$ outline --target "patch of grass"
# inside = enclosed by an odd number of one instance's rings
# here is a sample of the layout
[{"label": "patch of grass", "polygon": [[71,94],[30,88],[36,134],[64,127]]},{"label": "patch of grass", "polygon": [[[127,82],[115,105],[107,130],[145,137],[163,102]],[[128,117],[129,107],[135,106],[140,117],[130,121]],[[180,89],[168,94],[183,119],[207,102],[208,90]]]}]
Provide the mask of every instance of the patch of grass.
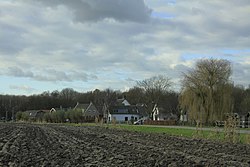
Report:
[{"label": "patch of grass", "polygon": [[246,134],[244,138],[244,143],[249,144],[250,144],[250,134]]}]

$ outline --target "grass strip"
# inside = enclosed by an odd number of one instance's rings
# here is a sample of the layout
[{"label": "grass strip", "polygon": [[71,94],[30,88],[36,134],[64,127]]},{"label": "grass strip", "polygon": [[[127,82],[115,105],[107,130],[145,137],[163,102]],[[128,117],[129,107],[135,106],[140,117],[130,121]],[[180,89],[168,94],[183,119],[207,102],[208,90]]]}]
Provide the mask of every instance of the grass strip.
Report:
[{"label": "grass strip", "polygon": [[[136,132],[149,133],[160,133],[169,135],[176,136],[191,138],[198,138],[212,140],[220,141],[224,142],[225,141],[224,137],[225,135],[223,131],[220,132],[216,129],[211,129],[211,131],[207,130],[199,130],[199,131],[192,129],[175,128],[163,127],[156,127],[132,125],[128,125],[120,124],[120,125],[113,126],[115,125],[110,125],[107,127],[114,128],[124,130],[132,131]],[[239,143],[250,144],[250,134],[237,134],[239,135],[238,137]]]}]

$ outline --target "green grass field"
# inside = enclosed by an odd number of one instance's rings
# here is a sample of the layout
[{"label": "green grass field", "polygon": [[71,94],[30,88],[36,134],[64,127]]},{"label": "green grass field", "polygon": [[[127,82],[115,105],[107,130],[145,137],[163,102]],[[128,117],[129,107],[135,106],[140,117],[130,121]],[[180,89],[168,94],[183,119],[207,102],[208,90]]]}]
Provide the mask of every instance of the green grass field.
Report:
[{"label": "green grass field", "polygon": [[[163,134],[177,136],[191,138],[200,138],[204,139],[221,141],[225,141],[225,135],[223,131],[221,132],[217,131],[219,130],[214,129],[210,131],[200,130],[187,129],[179,128],[158,127],[142,126],[134,125],[130,125],[120,124],[118,125],[109,125],[110,128],[116,128],[116,129],[132,131],[146,133],[161,133]],[[237,142],[242,143],[250,144],[250,135],[248,134],[238,134],[238,137],[237,134],[233,136],[238,138]]]},{"label": "green grass field", "polygon": [[[210,131],[200,130],[189,129],[177,128],[159,127],[135,125],[119,124],[114,125],[110,124],[103,124],[103,125],[92,123],[85,123],[81,124],[68,124],[66,125],[73,126],[100,126],[117,129],[144,133],[158,133],[175,136],[191,138],[199,138],[203,139],[214,140],[223,142],[226,141],[224,131],[220,132],[214,128]],[[237,142],[240,143],[250,144],[250,134],[237,134],[232,137],[238,137]]]}]

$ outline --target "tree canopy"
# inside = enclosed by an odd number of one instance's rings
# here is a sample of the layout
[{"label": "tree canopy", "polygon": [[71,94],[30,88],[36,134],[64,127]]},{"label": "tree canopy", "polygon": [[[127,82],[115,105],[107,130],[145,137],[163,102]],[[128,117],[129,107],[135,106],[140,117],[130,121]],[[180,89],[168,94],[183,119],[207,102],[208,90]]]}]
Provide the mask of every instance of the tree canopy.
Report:
[{"label": "tree canopy", "polygon": [[[155,103],[161,106],[165,106],[165,110],[169,110],[168,108],[170,107],[172,111],[172,107],[164,105],[168,102],[167,101],[163,101],[167,99],[166,97],[177,97],[171,94],[170,96],[171,91],[170,88],[172,85],[171,79],[166,76],[162,75],[157,75],[152,77],[141,81],[137,81],[137,87],[140,88],[145,96],[145,103],[147,104],[148,108],[148,114],[150,115],[152,111],[153,107]],[[160,103],[162,104],[159,104]]]},{"label": "tree canopy", "polygon": [[141,81],[137,81],[137,86],[145,91],[147,98],[148,96],[150,101],[151,99],[151,102],[158,102],[159,100],[160,95],[168,92],[169,90],[170,92],[170,88],[172,84],[172,83],[169,78],[163,75],[158,75]]}]

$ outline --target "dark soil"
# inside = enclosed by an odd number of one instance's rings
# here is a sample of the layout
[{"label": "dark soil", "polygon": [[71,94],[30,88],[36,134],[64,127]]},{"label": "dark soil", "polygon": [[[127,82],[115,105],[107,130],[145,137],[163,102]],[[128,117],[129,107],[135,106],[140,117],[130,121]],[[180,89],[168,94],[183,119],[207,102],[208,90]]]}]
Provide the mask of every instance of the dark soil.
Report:
[{"label": "dark soil", "polygon": [[195,139],[188,139],[156,134],[146,134],[135,132],[122,131],[103,127],[78,127],[58,125],[45,125],[23,124],[2,124],[0,126],[0,166],[59,166],[84,166],[88,167],[103,166],[113,167],[122,166],[137,166],[141,167],[145,166],[149,167],[158,166],[184,166],[243,166],[250,167],[250,145],[222,143]]}]

